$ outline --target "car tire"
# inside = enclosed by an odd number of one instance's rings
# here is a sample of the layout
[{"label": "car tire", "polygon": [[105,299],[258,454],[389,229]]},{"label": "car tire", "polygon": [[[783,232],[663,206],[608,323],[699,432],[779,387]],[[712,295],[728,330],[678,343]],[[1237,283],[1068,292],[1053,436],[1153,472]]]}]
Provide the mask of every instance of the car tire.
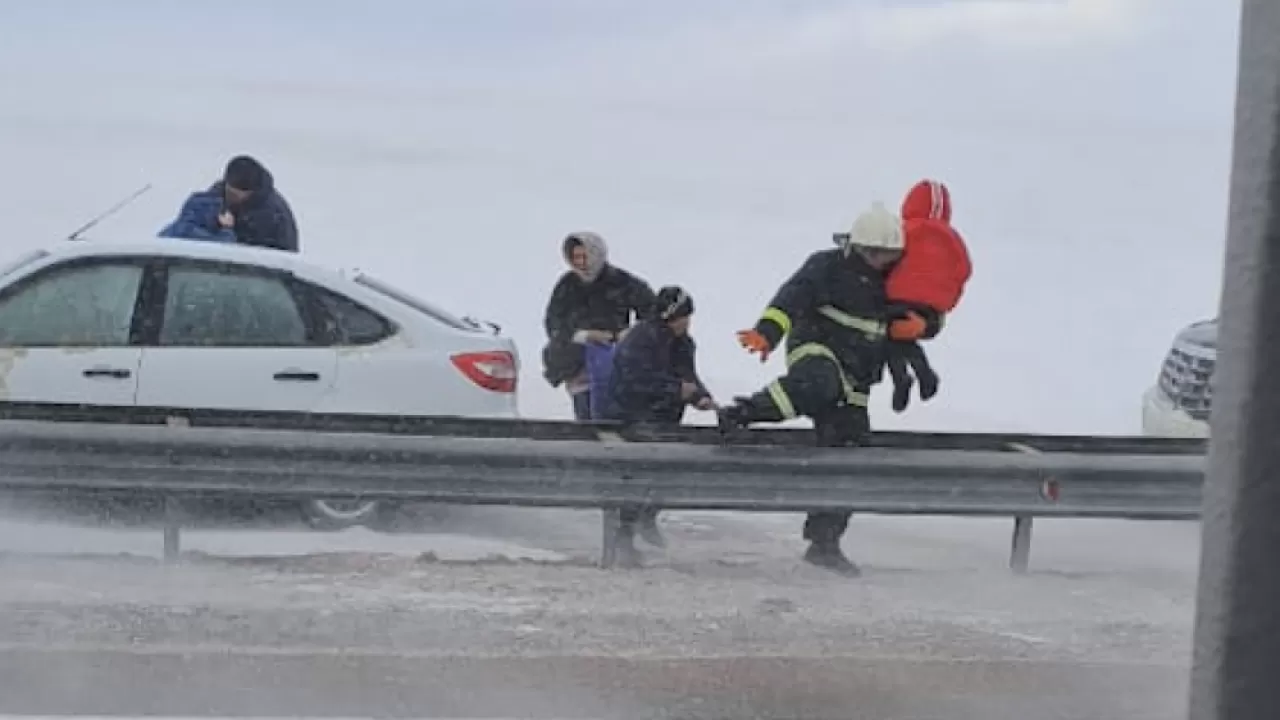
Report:
[{"label": "car tire", "polygon": [[325,498],[304,501],[301,506],[303,518],[312,527],[319,530],[340,530],[360,526],[364,526],[374,529],[380,529],[389,522],[395,513],[394,504],[386,501],[357,498]]}]

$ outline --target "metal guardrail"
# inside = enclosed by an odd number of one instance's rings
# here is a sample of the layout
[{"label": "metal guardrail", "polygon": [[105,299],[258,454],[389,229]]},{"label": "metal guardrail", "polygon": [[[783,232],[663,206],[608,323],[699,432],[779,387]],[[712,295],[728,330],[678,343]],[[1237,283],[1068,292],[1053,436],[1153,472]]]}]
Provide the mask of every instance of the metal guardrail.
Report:
[{"label": "metal guardrail", "polygon": [[[0,420],[49,420],[64,423],[99,423],[157,425],[172,424],[175,419],[197,428],[243,428],[432,436],[542,439],[597,439],[617,436],[632,442],[676,442],[688,445],[722,445],[717,429],[686,424],[676,428],[622,427],[616,424],[573,421],[457,418],[450,416],[384,415],[232,410],[195,410],[182,407],[139,406],[119,407],[29,402],[0,402]],[[866,447],[913,448],[917,450],[990,450],[1010,452],[1034,450],[1044,452],[1076,451],[1090,454],[1203,455],[1208,443],[1205,439],[1120,436],[1066,436],[1062,434],[994,433],[876,432],[869,436]],[[736,445],[813,447],[813,431],[803,428],[751,428]]]},{"label": "metal guardrail", "polygon": [[[590,439],[541,439],[387,434],[187,426],[188,419],[170,425],[0,420],[0,488],[24,491],[65,491],[158,496],[166,500],[166,558],[177,557],[180,500],[199,497],[302,499],[341,496],[449,503],[615,509],[627,504],[650,504],[672,509],[790,511],[843,508],[878,514],[996,515],[1016,517],[1011,565],[1019,573],[1028,566],[1032,517],[1120,517],[1140,519],[1182,519],[1199,517],[1204,456],[1196,454],[1041,452],[1011,444],[1005,451],[875,446],[853,449],[826,449],[781,445],[712,445],[628,441],[609,432],[594,433]],[[606,533],[604,557],[612,557],[612,533]]]},{"label": "metal guardrail", "polygon": [[[136,406],[132,407],[90,406],[71,404],[0,402],[0,420],[27,420],[124,424],[171,424],[176,419],[191,427],[220,427],[360,433],[552,440],[598,440],[603,436],[617,436],[629,441],[716,445],[723,443],[718,432],[709,426],[649,427],[623,428],[613,424],[544,420],[467,418],[459,417],[251,411]],[[1025,452],[1029,449],[1042,452],[1076,451],[1092,454],[1130,453],[1204,455],[1208,443],[1204,439],[1133,436],[1094,436],[1009,433],[874,432],[864,446],[909,449],[944,449]],[[802,428],[753,428],[736,444],[813,447],[812,431]]]}]

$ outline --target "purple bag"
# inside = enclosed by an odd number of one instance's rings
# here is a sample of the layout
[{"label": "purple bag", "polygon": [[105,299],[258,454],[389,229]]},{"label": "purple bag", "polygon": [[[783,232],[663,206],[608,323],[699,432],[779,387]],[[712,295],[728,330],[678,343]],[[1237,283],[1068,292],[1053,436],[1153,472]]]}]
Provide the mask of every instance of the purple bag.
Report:
[{"label": "purple bag", "polygon": [[608,389],[613,367],[613,358],[616,345],[612,344],[604,344],[588,343],[585,347],[585,363],[588,377],[589,389],[590,410],[592,419],[601,419],[607,406]]}]

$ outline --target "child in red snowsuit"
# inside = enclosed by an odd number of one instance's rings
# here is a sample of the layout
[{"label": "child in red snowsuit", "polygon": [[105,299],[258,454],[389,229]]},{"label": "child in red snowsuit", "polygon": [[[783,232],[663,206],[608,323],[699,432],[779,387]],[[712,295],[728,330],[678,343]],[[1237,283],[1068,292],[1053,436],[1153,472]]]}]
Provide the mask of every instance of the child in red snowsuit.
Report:
[{"label": "child in red snowsuit", "polygon": [[886,292],[892,319],[889,330],[891,341],[887,364],[895,386],[893,405],[895,412],[901,412],[907,406],[913,381],[907,370],[908,364],[920,384],[920,398],[927,400],[937,393],[938,376],[931,368],[923,349],[917,341],[934,337],[941,329],[943,317],[957,306],[972,272],[971,262],[963,238],[951,224],[952,208],[949,190],[943,183],[926,179],[916,183],[906,195],[901,211],[904,235],[903,255],[891,271],[886,281]]}]

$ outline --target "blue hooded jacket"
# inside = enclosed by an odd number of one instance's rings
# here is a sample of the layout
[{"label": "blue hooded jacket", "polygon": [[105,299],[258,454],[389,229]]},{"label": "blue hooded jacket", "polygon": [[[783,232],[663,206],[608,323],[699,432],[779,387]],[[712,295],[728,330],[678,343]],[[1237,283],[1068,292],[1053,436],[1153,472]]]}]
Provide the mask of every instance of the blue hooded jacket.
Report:
[{"label": "blue hooded jacket", "polygon": [[218,221],[218,215],[224,210],[221,195],[210,190],[192,193],[183,204],[176,219],[160,230],[159,237],[236,243],[236,234],[230,229],[221,227]]}]

